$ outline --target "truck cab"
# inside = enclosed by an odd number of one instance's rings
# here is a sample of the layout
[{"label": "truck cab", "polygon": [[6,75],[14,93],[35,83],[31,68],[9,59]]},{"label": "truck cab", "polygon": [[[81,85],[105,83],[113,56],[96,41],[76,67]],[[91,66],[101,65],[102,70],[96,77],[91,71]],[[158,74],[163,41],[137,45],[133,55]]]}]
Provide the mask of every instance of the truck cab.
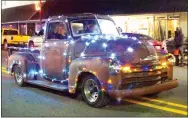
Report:
[{"label": "truck cab", "polygon": [[120,35],[112,19],[107,16],[92,14],[81,14],[66,16],[58,16],[49,18],[45,25],[42,45],[40,50],[30,49],[17,49],[20,51],[12,54],[8,59],[8,72],[13,75],[18,85],[22,86],[29,83],[62,91],[68,91],[73,94],[81,94],[86,103],[94,107],[101,107],[107,105],[110,97],[119,98],[138,96],[157,93],[177,87],[178,83],[177,80],[167,75],[172,74],[168,61],[165,57],[159,59],[153,46],[149,45],[147,42],[141,41],[134,37],[132,38],[125,37]]}]

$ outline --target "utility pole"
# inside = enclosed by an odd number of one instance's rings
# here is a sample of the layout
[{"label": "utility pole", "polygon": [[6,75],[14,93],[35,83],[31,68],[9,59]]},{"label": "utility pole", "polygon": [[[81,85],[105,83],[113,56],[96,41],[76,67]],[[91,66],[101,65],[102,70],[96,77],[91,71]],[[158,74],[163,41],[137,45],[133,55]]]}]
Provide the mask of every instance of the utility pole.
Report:
[{"label": "utility pole", "polygon": [[35,3],[35,8],[38,13],[39,11],[39,16],[40,22],[39,20],[40,24],[40,28],[42,28],[42,4],[41,0],[40,0],[36,2]]},{"label": "utility pole", "polygon": [[40,24],[42,30],[42,5],[41,0],[39,0],[40,10],[39,9],[40,19]]}]

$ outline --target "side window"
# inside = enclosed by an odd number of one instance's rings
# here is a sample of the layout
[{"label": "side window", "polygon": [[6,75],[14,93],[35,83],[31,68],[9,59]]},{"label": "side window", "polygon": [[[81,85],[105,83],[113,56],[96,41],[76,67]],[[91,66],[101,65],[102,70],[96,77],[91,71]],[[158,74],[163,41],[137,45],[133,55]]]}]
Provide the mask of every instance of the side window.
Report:
[{"label": "side window", "polygon": [[2,35],[8,35],[8,30],[4,30],[4,34]]},{"label": "side window", "polygon": [[49,23],[47,33],[47,40],[62,40],[67,39],[67,29],[66,24],[65,24],[61,22],[51,22],[53,23]]}]

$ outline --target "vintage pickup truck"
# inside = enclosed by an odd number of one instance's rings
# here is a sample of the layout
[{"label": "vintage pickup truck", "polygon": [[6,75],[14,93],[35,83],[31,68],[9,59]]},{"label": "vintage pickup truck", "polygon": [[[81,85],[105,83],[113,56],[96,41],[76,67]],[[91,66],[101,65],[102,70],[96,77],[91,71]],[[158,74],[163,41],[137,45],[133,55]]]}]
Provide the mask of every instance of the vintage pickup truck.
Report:
[{"label": "vintage pickup truck", "polygon": [[29,40],[30,36],[23,35],[19,35],[19,31],[16,29],[6,28],[2,28],[2,39],[1,44],[4,50],[6,50],[8,46],[14,46],[12,45],[17,46],[23,46],[27,45],[28,41],[28,38]]},{"label": "vintage pickup truck", "polygon": [[20,87],[28,83],[37,85],[62,91],[68,91],[72,94],[80,94],[86,103],[94,107],[101,107],[107,105],[110,97],[115,98],[122,99],[126,97],[140,96],[150,94],[160,93],[160,92],[174,88],[178,86],[178,81],[172,78],[172,68],[164,55],[164,58],[158,58],[156,51],[153,46],[143,41],[138,40],[134,37],[128,38],[120,35],[112,19],[107,16],[92,14],[81,14],[66,16],[62,16],[50,17],[45,25],[42,48],[40,50],[30,49],[19,49],[20,51],[12,54],[8,59],[8,72],[14,76],[16,82]]}]

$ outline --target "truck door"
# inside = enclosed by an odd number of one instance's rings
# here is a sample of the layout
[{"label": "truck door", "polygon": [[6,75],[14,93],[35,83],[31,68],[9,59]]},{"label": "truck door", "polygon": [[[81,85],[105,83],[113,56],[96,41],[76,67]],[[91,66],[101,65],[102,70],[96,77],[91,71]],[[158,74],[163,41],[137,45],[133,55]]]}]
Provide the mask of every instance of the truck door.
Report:
[{"label": "truck door", "polygon": [[41,60],[42,68],[44,72],[45,73],[47,78],[51,79],[62,80],[62,79],[66,79],[63,74],[63,70],[65,69],[66,65],[66,58],[65,54],[68,47],[65,42],[67,42],[67,27],[65,22],[61,21],[52,21],[47,24],[47,26],[46,33],[44,42],[43,43],[41,58],[42,58]]}]

